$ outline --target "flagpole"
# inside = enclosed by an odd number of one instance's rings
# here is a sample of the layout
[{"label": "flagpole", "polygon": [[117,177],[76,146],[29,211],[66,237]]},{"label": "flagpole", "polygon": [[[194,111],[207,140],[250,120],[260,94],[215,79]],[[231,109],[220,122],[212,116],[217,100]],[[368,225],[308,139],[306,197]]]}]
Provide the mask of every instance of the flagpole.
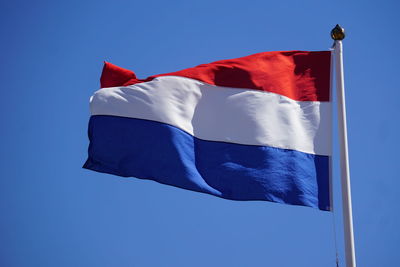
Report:
[{"label": "flagpole", "polygon": [[350,178],[349,170],[348,149],[347,137],[346,114],[345,102],[344,83],[343,58],[343,51],[342,40],[345,38],[344,29],[337,25],[331,32],[331,36],[335,41],[334,50],[336,81],[337,97],[338,117],[338,121],[340,148],[340,158],[341,180],[343,214],[344,232],[345,249],[346,267],[356,267],[353,226],[352,209],[351,197]]}]

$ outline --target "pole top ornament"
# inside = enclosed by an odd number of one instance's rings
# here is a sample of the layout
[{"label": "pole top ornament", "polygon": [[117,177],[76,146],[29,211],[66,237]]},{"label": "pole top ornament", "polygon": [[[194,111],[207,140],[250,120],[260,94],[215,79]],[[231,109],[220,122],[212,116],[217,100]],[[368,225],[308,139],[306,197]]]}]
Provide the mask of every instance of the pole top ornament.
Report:
[{"label": "pole top ornament", "polygon": [[338,24],[332,29],[331,34],[331,38],[336,41],[341,40],[343,40],[345,37],[345,32],[344,28],[343,28]]}]

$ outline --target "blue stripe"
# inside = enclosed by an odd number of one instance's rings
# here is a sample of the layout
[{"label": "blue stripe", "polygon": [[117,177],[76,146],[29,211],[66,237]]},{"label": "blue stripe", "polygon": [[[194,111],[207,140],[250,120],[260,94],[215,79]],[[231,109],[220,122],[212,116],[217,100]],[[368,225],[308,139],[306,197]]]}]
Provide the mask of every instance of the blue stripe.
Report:
[{"label": "blue stripe", "polygon": [[195,191],[206,193],[233,200],[263,200],[287,204],[308,206],[325,210],[330,210],[329,183],[329,157],[304,153],[298,151],[262,146],[256,146],[201,140],[173,126],[157,122],[139,119],[99,115],[90,117],[89,128],[89,156],[84,168],[120,176],[154,180],[161,183]]}]

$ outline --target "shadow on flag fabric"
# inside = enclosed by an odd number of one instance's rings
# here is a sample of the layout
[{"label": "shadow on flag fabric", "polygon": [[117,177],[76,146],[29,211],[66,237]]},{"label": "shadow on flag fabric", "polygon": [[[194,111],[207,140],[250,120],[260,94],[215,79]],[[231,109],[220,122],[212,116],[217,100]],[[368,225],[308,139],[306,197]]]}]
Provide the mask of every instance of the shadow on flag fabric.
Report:
[{"label": "shadow on flag fabric", "polygon": [[95,92],[90,101],[91,114],[88,131],[90,142],[85,168],[99,172],[151,180],[185,189],[201,192],[232,200],[260,200],[313,207],[322,210],[330,210],[330,160],[331,152],[330,51],[282,51],[260,53],[244,57],[205,64],[175,72],[151,76],[145,79],[138,79],[133,72],[106,62],[101,77],[101,89]]}]

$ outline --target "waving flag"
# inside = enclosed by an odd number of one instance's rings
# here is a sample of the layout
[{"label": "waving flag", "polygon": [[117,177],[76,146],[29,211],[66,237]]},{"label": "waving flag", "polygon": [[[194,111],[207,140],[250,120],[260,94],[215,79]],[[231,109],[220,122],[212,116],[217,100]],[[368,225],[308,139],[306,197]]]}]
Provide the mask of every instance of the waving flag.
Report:
[{"label": "waving flag", "polygon": [[104,67],[101,79],[101,88],[90,99],[91,118],[89,124],[89,156],[83,168],[122,176],[153,180],[160,183],[209,194],[232,200],[262,200],[288,204],[308,206],[330,211],[330,196],[329,192],[331,143],[330,52],[287,51],[283,52],[266,52],[235,59],[218,61],[171,73],[151,76],[146,79],[138,79],[133,72],[108,63]]}]

